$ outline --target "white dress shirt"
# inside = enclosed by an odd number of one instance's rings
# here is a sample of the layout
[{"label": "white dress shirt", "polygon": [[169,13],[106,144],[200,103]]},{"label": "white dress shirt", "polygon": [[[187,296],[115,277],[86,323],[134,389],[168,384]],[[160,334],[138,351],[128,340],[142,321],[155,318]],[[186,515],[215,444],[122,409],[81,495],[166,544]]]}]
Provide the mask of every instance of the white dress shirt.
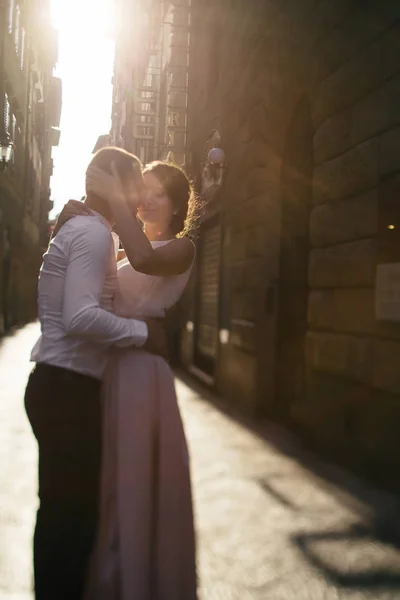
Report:
[{"label": "white dress shirt", "polygon": [[117,286],[117,268],[113,240],[109,224],[98,212],[93,217],[77,216],[69,220],[60,230],[52,241],[44,258],[39,277],[38,295],[39,315],[42,334],[32,351],[31,360],[37,362],[61,367],[97,378],[102,379],[107,359],[107,350],[113,345],[125,347],[133,345],[139,347],[145,343],[148,333],[146,324],[141,321],[119,317],[113,314],[113,301]]}]

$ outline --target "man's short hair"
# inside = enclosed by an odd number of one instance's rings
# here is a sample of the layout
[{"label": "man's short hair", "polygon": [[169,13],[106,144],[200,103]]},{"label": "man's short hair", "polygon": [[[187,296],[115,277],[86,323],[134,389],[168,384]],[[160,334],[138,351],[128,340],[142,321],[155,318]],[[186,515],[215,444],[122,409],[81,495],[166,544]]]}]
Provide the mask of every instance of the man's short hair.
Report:
[{"label": "man's short hair", "polygon": [[105,147],[96,152],[89,164],[88,167],[95,166],[111,174],[111,164],[114,162],[118,173],[123,183],[132,177],[132,167],[136,165],[141,169],[142,166],[140,160],[134,155],[121,148],[113,147]]}]

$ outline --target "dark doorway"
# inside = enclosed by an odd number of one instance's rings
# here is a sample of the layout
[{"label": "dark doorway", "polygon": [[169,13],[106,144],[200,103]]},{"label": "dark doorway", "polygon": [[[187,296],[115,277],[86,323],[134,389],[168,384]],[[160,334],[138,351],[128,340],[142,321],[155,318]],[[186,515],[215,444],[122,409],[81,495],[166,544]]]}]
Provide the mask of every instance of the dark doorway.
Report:
[{"label": "dark doorway", "polygon": [[281,239],[278,296],[277,346],[276,351],[276,401],[275,405],[277,416],[284,420],[290,419],[292,406],[301,400],[304,392],[304,380],[305,366],[304,345],[307,328],[308,278],[309,244],[309,221],[312,204],[313,148],[313,131],[309,101],[305,97],[298,105],[289,126],[283,160],[281,184]]}]

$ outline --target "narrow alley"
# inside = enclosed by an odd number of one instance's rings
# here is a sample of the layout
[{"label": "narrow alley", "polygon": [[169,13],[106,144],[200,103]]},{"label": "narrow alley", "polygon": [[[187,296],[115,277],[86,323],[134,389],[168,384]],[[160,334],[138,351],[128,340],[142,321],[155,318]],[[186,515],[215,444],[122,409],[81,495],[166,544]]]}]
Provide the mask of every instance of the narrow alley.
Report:
[{"label": "narrow alley", "polygon": [[[185,379],[177,378],[177,386],[191,452],[198,538],[198,561],[202,600],[359,600],[363,599],[384,600],[400,598],[400,532],[398,528],[398,505],[394,497],[372,490],[355,478],[308,455],[296,441],[272,426],[266,426],[262,435],[254,432],[211,402],[212,398]],[[30,366],[27,356],[39,330],[35,323],[0,341],[0,408],[1,412],[0,447],[0,600],[31,600],[31,541],[36,503],[36,445],[24,412],[23,393]]]}]

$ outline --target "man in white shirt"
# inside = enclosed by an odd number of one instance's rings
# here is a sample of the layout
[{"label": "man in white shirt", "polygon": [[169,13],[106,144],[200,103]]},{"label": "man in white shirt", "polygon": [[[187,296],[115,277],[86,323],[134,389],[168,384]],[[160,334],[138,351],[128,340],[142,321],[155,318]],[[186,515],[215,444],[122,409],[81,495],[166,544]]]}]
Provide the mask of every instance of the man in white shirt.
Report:
[{"label": "man in white shirt", "polygon": [[[44,258],[39,280],[39,314],[42,334],[32,352],[31,359],[37,363],[30,376],[25,395],[26,410],[39,446],[39,493],[40,501],[34,539],[35,596],[37,600],[80,600],[83,596],[88,562],[94,541],[98,519],[101,458],[101,421],[100,390],[109,348],[137,346],[162,355],[166,346],[165,335],[160,324],[121,318],[112,313],[113,299],[117,284],[115,249],[111,233],[112,213],[107,201],[88,192],[86,203],[95,215],[91,217],[77,216],[66,223],[54,237]],[[138,164],[136,157],[120,149],[106,148],[97,153],[91,163],[110,171],[111,163],[115,163],[122,180],[127,186],[132,179],[133,166]]]}]

